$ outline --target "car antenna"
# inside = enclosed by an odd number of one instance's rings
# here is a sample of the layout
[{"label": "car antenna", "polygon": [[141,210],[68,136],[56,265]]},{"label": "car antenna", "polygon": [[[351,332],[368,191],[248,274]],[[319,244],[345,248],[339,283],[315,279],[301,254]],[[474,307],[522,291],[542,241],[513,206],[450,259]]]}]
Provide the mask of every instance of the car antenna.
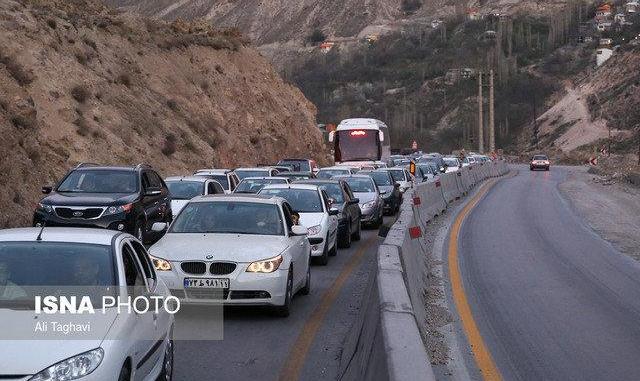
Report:
[{"label": "car antenna", "polygon": [[39,232],[37,238],[36,236],[36,241],[40,242],[41,240],[42,242],[42,236],[41,238],[44,229],[46,225],[47,220],[46,216],[43,221],[42,226]]}]

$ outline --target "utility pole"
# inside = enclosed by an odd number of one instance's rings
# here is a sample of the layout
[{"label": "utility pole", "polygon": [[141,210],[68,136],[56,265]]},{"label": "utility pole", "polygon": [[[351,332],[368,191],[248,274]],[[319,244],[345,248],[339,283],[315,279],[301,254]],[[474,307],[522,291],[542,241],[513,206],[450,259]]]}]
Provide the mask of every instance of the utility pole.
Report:
[{"label": "utility pole", "polygon": [[489,87],[489,150],[491,153],[495,152],[495,131],[494,108],[494,73],[493,69],[490,70]]},{"label": "utility pole", "polygon": [[482,77],[482,73],[480,70],[478,73],[478,141],[479,153],[484,153],[484,133],[483,128],[484,130],[483,115],[483,100]]}]

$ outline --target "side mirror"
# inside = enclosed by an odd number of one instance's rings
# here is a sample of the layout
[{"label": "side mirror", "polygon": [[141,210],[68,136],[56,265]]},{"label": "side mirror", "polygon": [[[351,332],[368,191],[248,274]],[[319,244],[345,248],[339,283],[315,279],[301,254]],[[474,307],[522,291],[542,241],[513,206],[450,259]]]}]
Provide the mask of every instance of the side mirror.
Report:
[{"label": "side mirror", "polygon": [[330,205],[334,205],[336,202],[337,201],[333,198],[330,198],[329,197],[328,202]]},{"label": "side mirror", "polygon": [[52,192],[53,187],[51,186],[43,186],[41,190],[43,194],[48,194]]},{"label": "side mirror", "polygon": [[167,227],[167,223],[163,222],[155,222],[152,226],[151,230],[154,232],[161,232],[165,231]]},{"label": "side mirror", "polygon": [[292,235],[297,236],[305,236],[309,233],[307,228],[303,226],[299,225],[293,225],[291,229],[291,231]]},{"label": "side mirror", "polygon": [[395,184],[394,182],[394,188],[398,189],[400,187],[400,183],[396,182]]},{"label": "side mirror", "polygon": [[339,209],[335,208],[330,208],[328,214],[331,216],[335,216],[339,214],[340,213]]}]

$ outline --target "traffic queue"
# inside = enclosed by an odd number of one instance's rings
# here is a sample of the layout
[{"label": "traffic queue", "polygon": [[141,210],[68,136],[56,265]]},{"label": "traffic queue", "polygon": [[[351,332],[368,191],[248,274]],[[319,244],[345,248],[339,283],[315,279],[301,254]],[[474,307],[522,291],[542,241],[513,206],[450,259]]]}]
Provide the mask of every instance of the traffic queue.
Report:
[{"label": "traffic queue", "polygon": [[[3,321],[10,322],[16,334],[30,332],[32,338],[12,347],[0,346],[0,356],[35,350],[38,354],[7,369],[20,380],[49,380],[78,379],[90,374],[96,379],[171,379],[173,370],[175,317],[164,308],[150,313],[120,314],[120,304],[105,305],[104,298],[124,298],[129,301],[152,297],[185,305],[264,305],[277,316],[288,317],[294,296],[310,294],[313,286],[311,265],[327,265],[331,258],[360,239],[363,229],[381,227],[384,215],[394,216],[400,208],[404,193],[418,182],[437,180],[438,175],[464,166],[470,160],[487,160],[480,156],[461,159],[432,154],[417,156],[391,156],[388,161],[347,162],[322,169],[311,159],[284,159],[274,164],[230,169],[213,168],[197,169],[193,173],[163,177],[149,165],[116,166],[82,163],[73,168],[54,185],[42,186],[43,197],[34,210],[33,227],[0,230],[0,299]],[[103,331],[91,340],[78,340],[58,351],[51,350],[56,341],[42,341],[37,334],[47,328],[40,301],[46,301],[44,312],[79,311],[70,303],[65,303],[68,288],[97,288],[103,299],[103,316],[95,323]],[[95,295],[82,297],[81,306],[91,310]],[[33,310],[42,318],[33,329],[33,319],[24,319]],[[82,324],[67,323],[64,330],[82,331]],[[40,295],[51,289],[57,290],[51,296]]]}]

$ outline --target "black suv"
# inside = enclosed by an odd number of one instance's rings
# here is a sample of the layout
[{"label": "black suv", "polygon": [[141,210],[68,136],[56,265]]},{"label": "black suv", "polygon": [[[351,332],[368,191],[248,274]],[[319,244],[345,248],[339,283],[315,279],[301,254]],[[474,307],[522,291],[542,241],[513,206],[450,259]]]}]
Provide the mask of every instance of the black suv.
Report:
[{"label": "black suv", "polygon": [[71,170],[55,187],[45,186],[41,190],[46,196],[38,204],[34,214],[33,225],[103,228],[129,232],[144,242],[152,241],[159,238],[161,234],[152,232],[151,227],[156,221],[170,223],[172,219],[170,192],[163,180],[151,167],[141,164],[134,167],[111,167],[83,163]]}]

